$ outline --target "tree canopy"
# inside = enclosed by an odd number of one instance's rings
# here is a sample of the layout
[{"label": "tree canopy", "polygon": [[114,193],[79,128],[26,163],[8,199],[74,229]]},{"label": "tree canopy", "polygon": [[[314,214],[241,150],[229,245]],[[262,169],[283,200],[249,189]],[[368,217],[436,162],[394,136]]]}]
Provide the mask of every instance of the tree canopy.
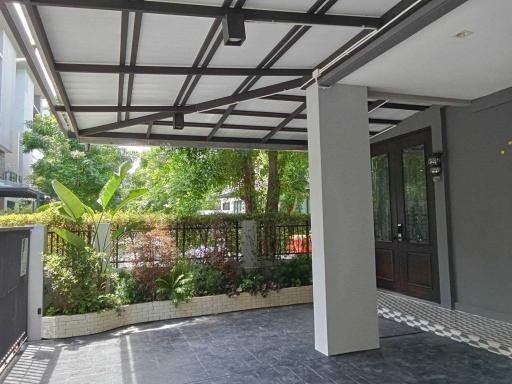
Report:
[{"label": "tree canopy", "polygon": [[40,151],[43,156],[32,165],[33,172],[31,176],[32,183],[49,195],[57,197],[51,185],[52,179],[60,180],[76,193],[80,199],[88,204],[94,204],[98,192],[122,162],[135,158],[134,154],[118,147],[102,145],[86,146],[73,139],[68,139],[60,130],[54,117],[43,115],[36,115],[33,121],[28,124],[28,129],[23,133],[22,142],[24,152]]}]

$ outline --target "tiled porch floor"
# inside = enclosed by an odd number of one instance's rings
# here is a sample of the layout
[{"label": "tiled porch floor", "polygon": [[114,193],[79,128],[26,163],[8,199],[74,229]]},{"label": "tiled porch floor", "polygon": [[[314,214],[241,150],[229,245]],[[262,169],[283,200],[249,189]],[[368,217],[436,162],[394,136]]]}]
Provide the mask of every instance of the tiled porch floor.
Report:
[{"label": "tiled porch floor", "polygon": [[313,344],[313,314],[311,305],[300,306],[226,314],[181,320],[165,321],[129,327],[104,334],[61,341],[47,341],[30,344],[4,383],[139,383],[150,384],[167,383],[228,384],[245,383],[335,383],[342,384],[459,383],[470,384],[497,383],[510,384],[512,380],[512,359],[497,355],[389,320],[380,319],[381,349],[328,358],[315,351]]}]

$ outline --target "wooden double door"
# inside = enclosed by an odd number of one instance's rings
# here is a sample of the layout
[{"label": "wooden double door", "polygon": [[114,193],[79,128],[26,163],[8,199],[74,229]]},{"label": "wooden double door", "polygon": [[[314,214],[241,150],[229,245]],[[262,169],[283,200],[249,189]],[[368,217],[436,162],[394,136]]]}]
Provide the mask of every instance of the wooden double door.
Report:
[{"label": "wooden double door", "polygon": [[371,145],[371,154],[376,260],[377,286],[422,299],[439,302],[439,282],[435,227],[435,212],[433,182],[428,173],[427,160],[432,153],[430,128]]}]

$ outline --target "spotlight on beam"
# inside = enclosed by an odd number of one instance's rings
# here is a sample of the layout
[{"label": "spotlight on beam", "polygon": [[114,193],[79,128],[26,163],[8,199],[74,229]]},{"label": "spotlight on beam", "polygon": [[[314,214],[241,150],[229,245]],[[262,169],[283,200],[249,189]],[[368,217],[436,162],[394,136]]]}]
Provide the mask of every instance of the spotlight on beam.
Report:
[{"label": "spotlight on beam", "polygon": [[241,46],[246,39],[245,24],[244,15],[239,13],[229,12],[223,17],[222,25],[224,45],[231,46]]},{"label": "spotlight on beam", "polygon": [[180,112],[178,112],[173,115],[173,129],[178,130],[183,130],[184,128],[185,123],[184,120],[184,114]]}]

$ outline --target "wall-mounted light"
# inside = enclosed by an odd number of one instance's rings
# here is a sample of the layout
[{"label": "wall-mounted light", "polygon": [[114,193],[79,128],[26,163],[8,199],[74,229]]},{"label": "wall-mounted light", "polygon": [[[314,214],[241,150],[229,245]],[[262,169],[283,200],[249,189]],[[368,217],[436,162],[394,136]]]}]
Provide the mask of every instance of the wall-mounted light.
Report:
[{"label": "wall-mounted light", "polygon": [[244,15],[240,13],[228,12],[223,18],[222,22],[222,26],[224,45],[231,46],[241,46],[246,39],[245,24]]},{"label": "wall-mounted light", "polygon": [[185,122],[184,121],[184,114],[180,112],[176,112],[173,116],[173,129],[179,130],[183,130]]},{"label": "wall-mounted light", "polygon": [[434,153],[428,158],[427,163],[427,165],[429,169],[430,174],[432,177],[433,182],[437,182],[441,180],[442,168],[442,154],[440,153]]}]

